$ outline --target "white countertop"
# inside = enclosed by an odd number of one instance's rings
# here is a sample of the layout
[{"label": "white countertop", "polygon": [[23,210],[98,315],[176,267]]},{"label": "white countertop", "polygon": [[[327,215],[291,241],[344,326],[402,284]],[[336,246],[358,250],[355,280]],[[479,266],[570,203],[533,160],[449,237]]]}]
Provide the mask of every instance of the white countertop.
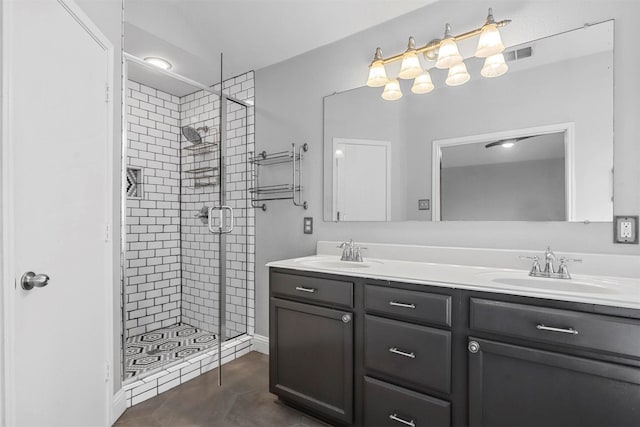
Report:
[{"label": "white countertop", "polygon": [[627,308],[640,309],[640,278],[619,277],[573,274],[571,279],[553,279],[528,277],[528,270],[422,262],[375,258],[365,258],[365,263],[360,263],[340,261],[340,256],[324,254],[271,262],[266,266],[305,271],[318,272],[357,277],[480,291],[602,305]]}]

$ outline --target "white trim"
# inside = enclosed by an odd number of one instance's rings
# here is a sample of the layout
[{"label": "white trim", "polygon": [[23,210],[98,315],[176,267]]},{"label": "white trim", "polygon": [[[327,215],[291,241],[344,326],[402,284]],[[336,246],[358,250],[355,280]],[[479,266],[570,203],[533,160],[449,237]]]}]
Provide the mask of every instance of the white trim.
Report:
[{"label": "white trim", "polygon": [[[14,387],[15,379],[13,374],[14,358],[14,293],[15,285],[13,251],[15,241],[13,212],[10,207],[14,206],[13,199],[13,154],[9,136],[10,113],[11,109],[10,100],[11,75],[6,66],[10,57],[12,27],[7,10],[12,1],[3,0],[2,29],[3,57],[2,82],[2,182],[2,283],[4,283],[3,304],[4,317],[3,321],[4,343],[4,362],[2,367],[5,381],[3,390],[5,412],[4,425],[15,426]],[[105,218],[110,232],[105,240],[105,251],[108,260],[104,274],[106,316],[105,321],[106,333],[105,364],[112,370],[114,360],[113,341],[113,267],[115,261],[113,255],[113,231],[116,225],[112,210],[114,189],[113,182],[113,171],[114,161],[112,148],[114,141],[113,128],[114,124],[113,97],[112,95],[107,108],[106,138],[105,142],[106,158],[105,206],[106,212]],[[106,83],[113,93],[115,79],[114,72],[114,48],[111,42],[73,0],[56,0],[59,4],[96,42],[107,54]],[[113,375],[110,374],[105,382],[105,425],[111,425],[113,391]],[[14,283],[14,287],[5,285]]]},{"label": "white trim", "polygon": [[120,389],[113,397],[110,414],[111,413],[110,425],[113,425],[122,415],[126,411],[127,407],[126,393],[125,393],[124,389]]},{"label": "white trim", "polygon": [[505,139],[516,138],[535,134],[539,135],[564,132],[565,138],[565,197],[566,221],[575,221],[575,182],[574,171],[575,149],[575,124],[570,122],[542,126],[502,131],[461,137],[436,140],[432,140],[432,180],[432,221],[441,221],[440,187],[442,148],[447,147]]},{"label": "white trim", "polygon": [[390,140],[379,140],[356,138],[333,137],[331,156],[333,166],[332,169],[333,184],[332,193],[332,220],[337,222],[338,205],[337,207],[338,190],[337,192],[338,181],[337,172],[338,174],[337,162],[335,158],[336,144],[364,145],[384,146],[386,150],[386,186],[385,190],[386,194],[386,202],[385,221],[391,221],[391,191],[392,187],[391,182],[391,164],[392,160],[391,149],[392,145]]},{"label": "white trim", "polygon": [[269,337],[264,336],[256,334],[254,334],[252,338],[252,350],[264,354],[269,355]]}]

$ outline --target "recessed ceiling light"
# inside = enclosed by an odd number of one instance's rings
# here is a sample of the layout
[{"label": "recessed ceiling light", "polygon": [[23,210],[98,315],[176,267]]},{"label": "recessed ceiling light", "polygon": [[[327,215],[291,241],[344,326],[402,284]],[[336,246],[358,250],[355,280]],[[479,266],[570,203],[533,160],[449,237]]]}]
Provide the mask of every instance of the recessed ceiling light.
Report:
[{"label": "recessed ceiling light", "polygon": [[512,141],[507,141],[509,142],[504,142],[500,145],[505,148],[510,148],[514,146],[516,144]]},{"label": "recessed ceiling light", "polygon": [[164,70],[168,70],[172,68],[172,64],[166,60],[158,57],[145,57],[144,60],[145,61],[155,66]]}]

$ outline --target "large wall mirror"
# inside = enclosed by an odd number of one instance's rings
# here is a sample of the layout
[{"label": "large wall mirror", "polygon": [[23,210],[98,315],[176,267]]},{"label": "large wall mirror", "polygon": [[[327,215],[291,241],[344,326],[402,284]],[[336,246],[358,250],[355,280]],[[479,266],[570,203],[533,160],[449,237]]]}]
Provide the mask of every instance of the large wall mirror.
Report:
[{"label": "large wall mirror", "polygon": [[479,77],[482,60],[473,57],[466,60],[472,79],[463,86],[450,87],[445,84],[446,70],[431,69],[436,90],[428,94],[416,95],[410,92],[411,81],[401,81],[404,96],[398,101],[383,101],[378,90],[366,86],[324,97],[324,221],[437,221],[456,220],[479,221],[611,221],[613,213],[613,149],[614,21],[607,21],[507,48],[505,55],[509,69],[505,75],[491,79]]}]

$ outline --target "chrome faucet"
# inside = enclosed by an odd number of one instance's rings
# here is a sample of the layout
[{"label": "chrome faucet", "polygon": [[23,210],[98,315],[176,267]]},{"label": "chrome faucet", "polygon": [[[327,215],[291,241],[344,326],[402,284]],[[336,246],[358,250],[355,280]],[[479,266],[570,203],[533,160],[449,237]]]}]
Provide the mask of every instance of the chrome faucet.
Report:
[{"label": "chrome faucet", "polygon": [[568,262],[582,262],[582,259],[570,259],[562,256],[559,260],[560,263],[557,270],[555,269],[556,256],[550,247],[546,248],[544,256],[544,269],[541,269],[540,262],[540,257],[536,256],[531,257],[525,256],[519,257],[522,259],[527,259],[533,261],[529,276],[536,277],[564,279],[571,279],[571,275],[569,273],[567,265]]},{"label": "chrome faucet", "polygon": [[351,238],[348,242],[344,242],[336,247],[343,249],[343,252],[341,257],[341,261],[362,262],[364,261],[361,254],[361,250],[366,248],[355,245],[355,244]]}]

